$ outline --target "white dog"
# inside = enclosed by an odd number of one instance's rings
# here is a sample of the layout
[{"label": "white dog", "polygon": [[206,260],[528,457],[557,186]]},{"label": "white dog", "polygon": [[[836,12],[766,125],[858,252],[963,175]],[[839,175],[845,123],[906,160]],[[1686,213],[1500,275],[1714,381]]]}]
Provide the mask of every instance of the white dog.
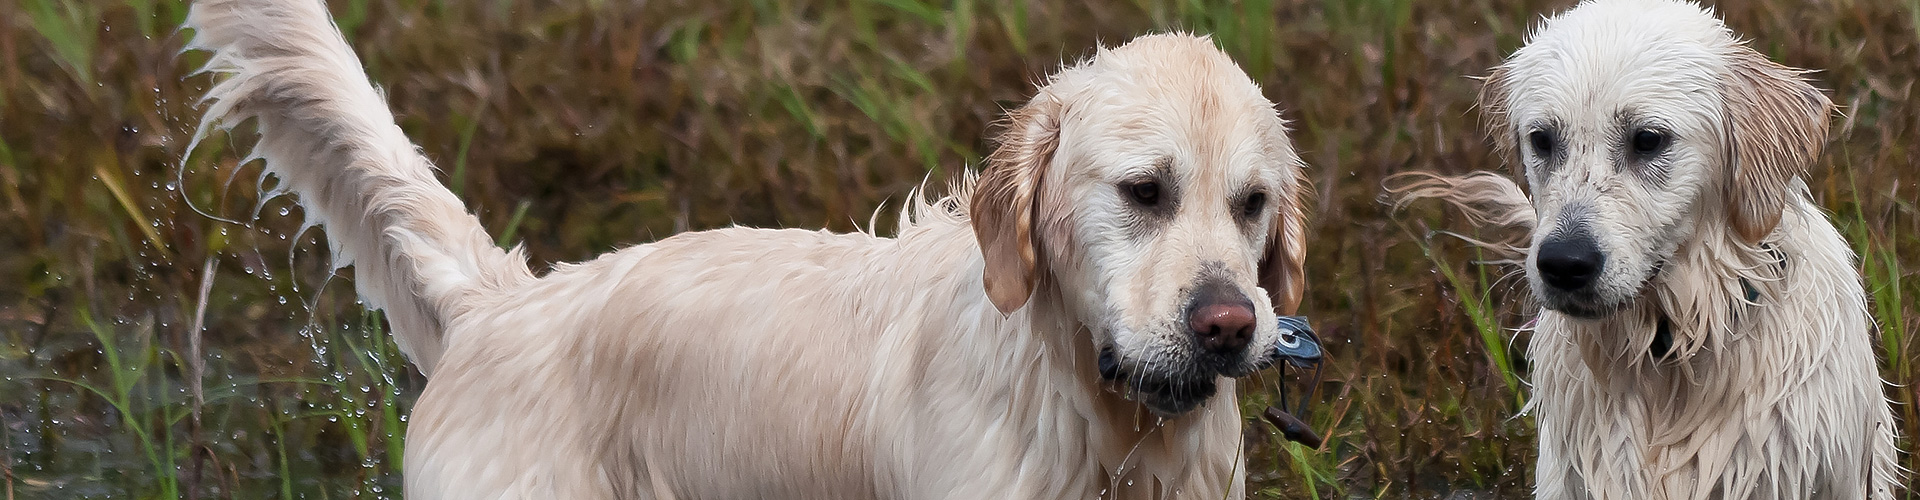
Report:
[{"label": "white dog", "polygon": [[1531,199],[1507,178],[1491,172],[1453,178],[1414,174],[1389,183],[1406,198],[1439,197],[1464,208],[1479,222],[1514,225],[1530,230],[1531,241],[1520,249],[1532,294],[1542,304],[1529,349],[1540,440],[1535,492],[1541,498],[1652,499],[1888,499],[1899,478],[1892,421],[1877,372],[1864,294],[1847,245],[1812,199],[1800,176],[1813,164],[1826,139],[1831,102],[1795,70],[1773,63],[1741,42],[1708,11],[1677,0],[1591,0],[1550,19],[1487,80],[1481,100],[1492,136],[1523,173]]},{"label": "white dog", "polygon": [[1234,381],[1281,358],[1275,310],[1291,315],[1302,295],[1301,163],[1273,106],[1237,66],[1206,39],[1175,34],[1143,37],[1060,72],[1009,118],[1010,125],[977,181],[962,181],[952,197],[918,202],[905,212],[898,236],[736,228],[683,234],[535,276],[517,253],[498,250],[398,127],[319,0],[210,0],[195,4],[188,19],[193,48],[213,52],[207,70],[227,76],[209,91],[200,135],[253,118],[261,135],[254,152],[326,229],[338,265],[357,264],[357,287],[370,305],[387,310],[400,346],[431,380],[418,403],[407,435],[406,492],[410,499],[527,498],[1240,498],[1245,470]]}]

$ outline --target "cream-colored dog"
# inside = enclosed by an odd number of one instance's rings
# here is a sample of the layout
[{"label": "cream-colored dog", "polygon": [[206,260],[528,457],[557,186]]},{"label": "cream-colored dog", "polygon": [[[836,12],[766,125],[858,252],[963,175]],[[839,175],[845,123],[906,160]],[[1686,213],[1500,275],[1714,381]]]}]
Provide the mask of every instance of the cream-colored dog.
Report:
[{"label": "cream-colored dog", "polygon": [[1531,241],[1507,248],[1524,257],[1528,284],[1542,306],[1528,351],[1533,359],[1533,411],[1539,426],[1538,497],[1558,499],[1888,499],[1899,478],[1891,416],[1876,369],[1864,293],[1848,246],[1812,199],[1801,177],[1813,164],[1826,139],[1831,103],[1795,70],[1776,64],[1743,44],[1710,12],[1678,0],[1591,0],[1550,19],[1487,80],[1481,103],[1496,142],[1516,161],[1529,189],[1491,172],[1450,179],[1422,174],[1400,177],[1391,189],[1413,198],[1440,197],[1467,209],[1478,221],[1528,228]]},{"label": "cream-colored dog", "polygon": [[358,265],[356,285],[370,305],[387,310],[400,346],[429,378],[407,434],[406,493],[412,499],[529,498],[1240,498],[1245,472],[1234,380],[1276,361],[1276,309],[1291,314],[1302,294],[1301,166],[1274,107],[1235,64],[1203,38],[1179,35],[1146,36],[1059,72],[1018,111],[977,181],[964,179],[950,197],[917,202],[905,212],[898,236],[736,228],[688,233],[535,276],[517,253],[499,250],[400,130],[318,0],[209,0],[191,8],[192,48],[213,52],[207,70],[226,77],[210,90],[201,135],[253,118],[261,136],[254,153],[327,231],[337,263]]}]

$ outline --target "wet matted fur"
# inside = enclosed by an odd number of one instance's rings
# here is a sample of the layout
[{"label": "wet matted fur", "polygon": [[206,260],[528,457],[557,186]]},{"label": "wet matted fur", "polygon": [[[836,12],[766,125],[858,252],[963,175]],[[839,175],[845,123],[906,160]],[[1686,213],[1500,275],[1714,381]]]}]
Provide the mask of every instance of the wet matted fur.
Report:
[{"label": "wet matted fur", "polygon": [[1275,108],[1237,66],[1202,36],[1148,35],[1060,71],[1023,107],[1010,113],[1007,130],[977,181],[963,179],[949,197],[916,201],[903,215],[898,236],[733,228],[683,234],[535,276],[518,253],[496,248],[399,128],[318,0],[213,0],[194,3],[188,19],[193,48],[212,52],[207,71],[224,76],[208,93],[200,136],[252,119],[261,135],[253,152],[326,230],[337,265],[358,265],[356,285],[369,304],[386,310],[399,345],[430,379],[409,423],[405,472],[408,498],[1241,498],[1245,473],[1234,379],[1269,365],[1278,337],[1274,313],[1293,314],[1302,293],[1301,166]]},{"label": "wet matted fur", "polygon": [[1532,328],[1532,411],[1540,427],[1536,496],[1555,499],[1889,499],[1899,479],[1892,418],[1878,378],[1865,299],[1849,247],[1813,200],[1801,177],[1814,163],[1826,139],[1831,102],[1796,70],[1776,64],[1739,41],[1709,10],[1675,0],[1591,0],[1545,21],[1519,50],[1488,76],[1480,102],[1494,140],[1526,181],[1528,191],[1496,172],[1455,177],[1405,173],[1388,181],[1402,201],[1437,197],[1465,210],[1477,224],[1524,228],[1528,240],[1493,246],[1525,260],[1527,282],[1543,308]]}]

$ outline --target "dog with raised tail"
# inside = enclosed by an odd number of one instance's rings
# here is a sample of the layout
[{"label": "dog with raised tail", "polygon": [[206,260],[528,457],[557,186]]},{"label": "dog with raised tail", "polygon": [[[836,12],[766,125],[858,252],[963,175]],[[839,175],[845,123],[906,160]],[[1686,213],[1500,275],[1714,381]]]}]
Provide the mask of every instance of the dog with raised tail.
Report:
[{"label": "dog with raised tail", "polygon": [[1276,109],[1256,84],[1207,38],[1177,34],[1147,35],[1061,70],[1016,111],[978,177],[962,179],[947,198],[913,197],[896,236],[737,228],[687,233],[536,275],[516,251],[499,250],[399,128],[319,0],[204,0],[190,7],[191,48],[212,53],[205,70],[221,77],[208,93],[198,138],[245,121],[256,122],[260,138],[252,152],[325,230],[336,265],[357,265],[355,285],[369,305],[386,310],[400,347],[429,379],[406,430],[405,493],[411,499],[538,498],[591,499],[752,498],[827,499],[1242,498],[1246,473],[1235,379],[1293,357],[1305,337],[1282,329],[1279,315],[1294,315],[1303,291],[1302,167]]},{"label": "dog with raised tail", "polygon": [[1525,190],[1505,175],[1484,172],[1455,177],[1413,172],[1388,179],[1400,203],[1435,197],[1461,208],[1478,224],[1521,228],[1527,238],[1492,246],[1523,262],[1528,285],[1540,306],[1530,342],[1533,414],[1540,432],[1535,494],[1548,499],[1890,499],[1904,472],[1896,465],[1894,422],[1878,375],[1866,299],[1849,247],[1811,196],[1803,178],[1824,146],[1833,105],[1800,71],[1774,63],[1742,42],[1708,10],[1678,0],[1590,0],[1544,21],[1525,44],[1486,78],[1480,102],[1491,136],[1525,182]]}]

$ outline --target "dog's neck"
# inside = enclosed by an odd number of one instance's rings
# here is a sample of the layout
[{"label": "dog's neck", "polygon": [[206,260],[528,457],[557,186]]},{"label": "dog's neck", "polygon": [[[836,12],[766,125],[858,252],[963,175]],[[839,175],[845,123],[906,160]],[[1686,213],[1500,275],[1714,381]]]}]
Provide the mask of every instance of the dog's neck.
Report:
[{"label": "dog's neck", "polygon": [[[1174,417],[1159,417],[1098,374],[1098,356],[1089,327],[1074,317],[1052,281],[1044,278],[1027,307],[1007,318],[1015,327],[1010,335],[1032,335],[1048,354],[1039,368],[1059,383],[1051,396],[1068,403],[1074,416],[1087,424],[1087,450],[1110,479],[1108,498],[1132,498],[1122,490],[1145,492],[1154,488],[1168,488],[1193,472],[1186,469],[1168,469],[1173,465],[1194,465],[1205,460],[1183,456],[1195,448],[1186,438],[1197,437],[1192,428],[1205,424],[1209,412],[1236,412],[1233,382],[1220,386],[1223,394],[1199,410]],[[1020,321],[1032,326],[1021,334]],[[1166,458],[1182,458],[1169,464]]]},{"label": "dog's neck", "polygon": [[[1208,446],[1193,440],[1231,438],[1232,460],[1237,459],[1240,426],[1234,424],[1230,432],[1215,432],[1223,420],[1239,423],[1236,385],[1231,381],[1223,381],[1217,394],[1202,407],[1176,417],[1162,418],[1127,396],[1125,391],[1099,376],[1097,365],[1098,354],[1089,328],[1078,321],[1070,321],[1046,332],[1036,323],[1033,333],[1065,362],[1046,367],[1063,380],[1070,380],[1073,388],[1054,395],[1062,400],[1091,396],[1073,412],[1087,424],[1087,448],[1108,478],[1104,498],[1164,498],[1178,488],[1190,492],[1209,490],[1232,481],[1232,467],[1245,464],[1219,463],[1221,457],[1203,455],[1218,446]],[[1042,315],[1063,318],[1073,318],[1050,281],[1044,279],[1035,297],[1046,297],[1033,306],[1055,308]],[[1217,412],[1232,413],[1232,419],[1220,419]],[[1218,474],[1226,477],[1197,479]],[[1190,484],[1197,480],[1215,484]]]},{"label": "dog's neck", "polygon": [[[1808,270],[1795,268],[1806,260],[1805,243],[1782,238],[1785,228],[1757,243],[1746,242],[1720,224],[1701,224],[1695,236],[1680,246],[1630,306],[1608,317],[1588,322],[1561,318],[1562,328],[1568,329],[1584,364],[1595,379],[1615,391],[1638,394],[1651,402],[1718,401],[1722,405],[1745,396],[1720,393],[1723,379],[1738,375],[1743,368],[1736,360],[1750,357],[1754,337],[1792,335],[1778,330],[1778,314],[1767,309],[1781,301],[1793,281],[1805,281]],[[1670,408],[1654,413],[1685,420],[1687,415],[1710,414],[1686,408]],[[1804,215],[1790,208],[1781,223],[1783,228],[1805,224]],[[1684,428],[1688,425],[1662,425],[1664,429]]]},{"label": "dog's neck", "polygon": [[1749,243],[1717,226],[1703,226],[1716,228],[1682,246],[1662,272],[1651,279],[1649,289],[1639,300],[1654,318],[1654,328],[1645,335],[1645,342],[1635,342],[1652,347],[1664,339],[1670,349],[1657,359],[1683,360],[1706,350],[1725,349],[1724,343],[1748,328],[1745,324],[1753,319],[1750,309],[1763,306],[1781,292],[1789,263],[1801,251],[1774,235],[1758,243]]},{"label": "dog's neck", "polygon": [[[1605,318],[1591,321],[1573,321],[1569,324],[1592,335],[1583,357],[1596,374],[1627,368],[1678,369],[1686,378],[1693,378],[1691,358],[1726,349],[1726,343],[1744,333],[1753,318],[1752,309],[1763,306],[1783,292],[1789,264],[1806,250],[1782,238],[1780,229],[1759,242],[1746,242],[1725,224],[1701,221],[1691,225],[1695,230],[1647,281],[1640,295],[1625,308]],[[1805,223],[1791,206],[1780,222],[1782,228]]]},{"label": "dog's neck", "polygon": [[[1205,493],[1232,485],[1239,449],[1239,420],[1233,383],[1221,383],[1220,394],[1203,407],[1176,418],[1160,419],[1100,378],[1092,333],[1068,304],[1054,280],[1042,277],[1025,305],[1009,314],[1000,313],[987,298],[981,285],[979,252],[966,245],[973,252],[939,272],[948,278],[933,278],[951,284],[953,322],[983,326],[970,334],[928,339],[940,345],[923,347],[934,352],[974,353],[984,359],[934,359],[955,369],[999,370],[995,377],[982,373],[979,380],[1013,380],[1012,387],[977,387],[983,409],[1006,413],[1001,424],[1030,442],[1017,452],[1023,460],[1036,462],[1032,470],[1081,470],[1081,477],[1049,479],[1059,483],[1043,489],[1074,490],[1073,482],[1105,493],[1106,498],[1160,498],[1176,489],[1189,493]],[[1039,408],[1004,409],[1007,401],[1031,401],[1044,399]],[[1061,443],[1080,442],[1073,452],[1062,451]],[[957,233],[927,237],[956,238],[964,235]],[[1232,412],[1232,418],[1224,420],[1218,412]],[[1006,370],[1021,373],[1009,378]]]}]

